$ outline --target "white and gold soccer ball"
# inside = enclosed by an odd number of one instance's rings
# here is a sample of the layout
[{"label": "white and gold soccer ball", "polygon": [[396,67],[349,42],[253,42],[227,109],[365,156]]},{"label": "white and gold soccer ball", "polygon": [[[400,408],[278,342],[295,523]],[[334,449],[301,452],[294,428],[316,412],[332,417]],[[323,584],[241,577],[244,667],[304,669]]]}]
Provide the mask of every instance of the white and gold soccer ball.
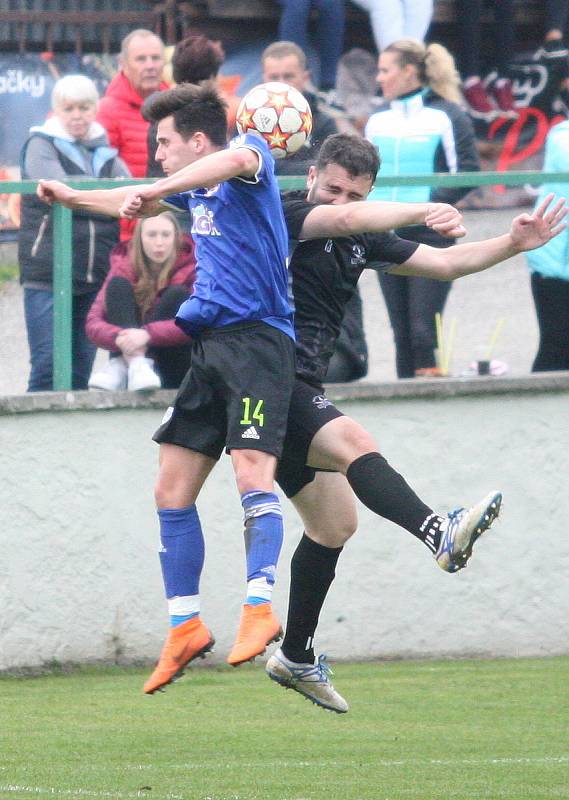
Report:
[{"label": "white and gold soccer ball", "polygon": [[266,140],[275,159],[280,159],[296,152],[307,142],[312,130],[312,117],[309,104],[303,95],[296,89],[286,83],[278,82],[268,82],[254,87],[244,96],[239,106],[236,117],[236,123],[239,134],[252,133],[260,136]]}]

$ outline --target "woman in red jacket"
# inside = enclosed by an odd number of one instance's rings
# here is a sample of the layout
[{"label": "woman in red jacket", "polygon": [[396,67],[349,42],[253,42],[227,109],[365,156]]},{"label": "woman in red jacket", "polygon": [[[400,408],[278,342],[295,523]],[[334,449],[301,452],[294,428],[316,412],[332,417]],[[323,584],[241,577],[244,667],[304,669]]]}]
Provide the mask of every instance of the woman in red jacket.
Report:
[{"label": "woman in red jacket", "polygon": [[91,308],[86,321],[87,336],[99,347],[111,351],[111,357],[104,368],[92,374],[88,387],[114,391],[124,389],[135,390],[178,387],[190,364],[190,340],[175,323],[174,319],[179,306],[190,296],[195,274],[194,246],[191,239],[182,234],[174,215],[169,211],[140,221],[130,242],[121,242],[111,251],[109,273]]}]

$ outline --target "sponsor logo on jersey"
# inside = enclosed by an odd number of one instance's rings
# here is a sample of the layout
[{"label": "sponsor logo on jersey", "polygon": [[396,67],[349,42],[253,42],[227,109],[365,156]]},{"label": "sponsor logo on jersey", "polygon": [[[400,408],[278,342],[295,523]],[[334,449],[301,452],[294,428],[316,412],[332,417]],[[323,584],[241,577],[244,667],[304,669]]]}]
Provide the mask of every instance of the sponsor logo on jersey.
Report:
[{"label": "sponsor logo on jersey", "polygon": [[333,404],[330,400],[324,396],[320,395],[313,396],[312,402],[317,406],[317,408],[321,410],[326,408]]},{"label": "sponsor logo on jersey", "polygon": [[194,234],[210,236],[220,236],[221,234],[215,225],[212,211],[203,204],[198,204],[192,211],[192,222],[191,233]]},{"label": "sponsor logo on jersey", "polygon": [[352,251],[351,264],[360,266],[366,264],[366,260],[365,255],[366,253],[365,248],[358,244],[353,244]]},{"label": "sponsor logo on jersey", "polygon": [[254,426],[252,426],[245,430],[241,436],[241,438],[246,439],[254,439],[259,440],[260,436]]}]

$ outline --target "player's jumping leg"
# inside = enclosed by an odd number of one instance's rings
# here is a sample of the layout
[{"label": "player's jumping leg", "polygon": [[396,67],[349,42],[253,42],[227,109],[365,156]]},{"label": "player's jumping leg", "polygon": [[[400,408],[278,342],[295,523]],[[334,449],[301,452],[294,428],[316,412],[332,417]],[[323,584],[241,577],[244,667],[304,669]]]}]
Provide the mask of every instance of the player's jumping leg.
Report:
[{"label": "player's jumping leg", "polygon": [[309,463],[313,466],[338,469],[344,472],[354,492],[360,501],[375,513],[403,527],[426,545],[444,571],[455,572],[465,567],[472,553],[473,546],[482,533],[488,529],[499,513],[501,500],[500,492],[492,492],[479,503],[468,510],[460,509],[443,516],[436,513],[418,497],[405,480],[376,449],[375,440],[357,423],[345,415],[327,423],[314,437],[309,452]]},{"label": "player's jumping leg", "polygon": [[[337,473],[317,473],[314,480],[303,488],[292,500],[303,520],[306,530],[291,561],[290,592],[286,634],[281,647],[267,660],[266,671],[270,678],[286,688],[291,688],[321,707],[340,713],[348,712],[348,704],[332,685],[329,677],[331,673],[324,654],[315,659],[313,643],[321,609],[335,575],[335,568],[344,543],[356,529],[357,519],[353,494],[344,477]],[[319,542],[326,541],[327,546]]]},{"label": "player's jumping leg", "polygon": [[233,449],[231,453],[244,512],[247,571],[247,595],[243,606],[237,637],[227,660],[230,665],[235,666],[253,659],[264,652],[268,644],[281,638],[282,630],[280,623],[273,611],[271,600],[277,565],[283,539],[283,524],[280,500],[273,490],[273,483],[276,460],[275,456],[258,451]]},{"label": "player's jumping leg", "polygon": [[213,646],[214,638],[200,617],[199,583],[204,561],[204,541],[195,500],[215,461],[193,451],[170,444],[161,444],[160,449],[160,470],[156,490],[161,541],[160,557],[164,583],[170,617],[170,630],[156,667],[144,686],[144,693],[151,694],[167,685],[182,674],[185,667],[195,658],[204,656]]}]

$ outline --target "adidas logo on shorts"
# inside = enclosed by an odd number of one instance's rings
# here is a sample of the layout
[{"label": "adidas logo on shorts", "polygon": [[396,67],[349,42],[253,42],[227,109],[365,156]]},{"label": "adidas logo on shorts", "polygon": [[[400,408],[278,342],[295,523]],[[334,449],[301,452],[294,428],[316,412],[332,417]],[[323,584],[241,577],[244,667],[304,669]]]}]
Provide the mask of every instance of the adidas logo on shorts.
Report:
[{"label": "adidas logo on shorts", "polygon": [[246,430],[242,434],[241,438],[246,439],[254,439],[259,440],[260,438],[259,434],[257,432],[255,427],[253,425]]}]

